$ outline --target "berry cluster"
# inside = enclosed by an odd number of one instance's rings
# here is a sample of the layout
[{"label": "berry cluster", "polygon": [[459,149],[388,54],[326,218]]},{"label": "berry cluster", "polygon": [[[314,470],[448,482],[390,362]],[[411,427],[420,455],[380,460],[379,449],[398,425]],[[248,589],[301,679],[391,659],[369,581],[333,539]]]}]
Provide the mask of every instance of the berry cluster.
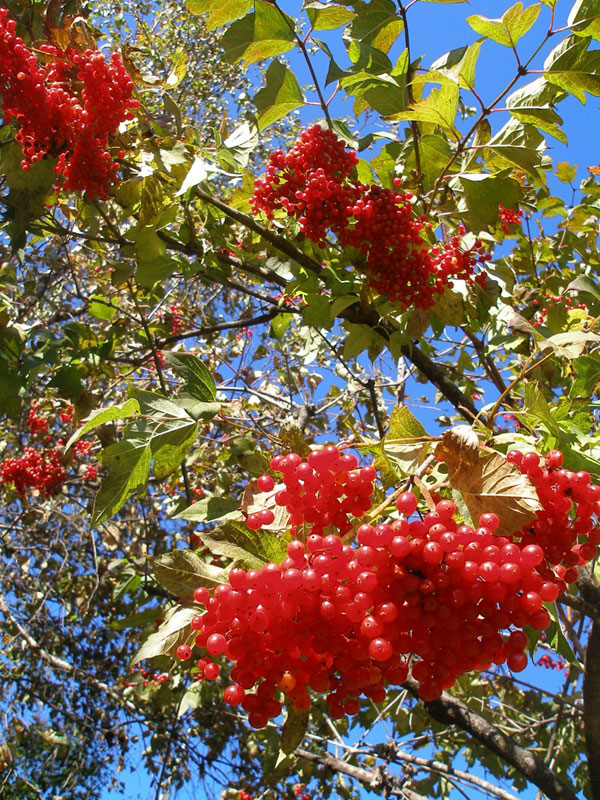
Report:
[{"label": "berry cluster", "polygon": [[[305,461],[296,453],[273,457],[270,465],[272,470],[282,474],[283,487],[273,496],[277,506],[285,507],[290,516],[292,535],[296,536],[298,527],[307,523],[311,525],[311,534],[323,536],[325,528],[333,525],[341,537],[353,529],[350,516],[361,518],[371,507],[371,498],[376,471],[371,465],[359,469],[356,457],[351,454],[341,454],[335,446],[328,446],[322,449],[313,451]],[[273,522],[274,515],[271,509],[267,508],[257,513],[250,514],[246,520],[249,528],[256,530]],[[272,492],[275,487],[274,479],[269,475],[262,475],[256,483],[262,492]]]},{"label": "berry cluster", "polygon": [[[256,180],[252,202],[253,212],[263,211],[270,220],[277,209],[283,209],[289,216],[297,219],[302,233],[321,246],[326,246],[328,237],[333,233],[341,245],[355,247],[363,258],[370,285],[378,292],[407,307],[414,305],[423,308],[432,307],[436,293],[441,293],[452,277],[470,280],[476,263],[485,263],[490,257],[478,240],[470,250],[461,250],[459,236],[430,248],[425,238],[425,230],[431,227],[424,217],[417,217],[412,203],[412,194],[357,182],[349,179],[358,160],[355,151],[348,151],[333,132],[315,125],[304,131],[288,154],[280,150],[272,154],[265,178]],[[401,182],[397,178],[393,183],[398,187]]]},{"label": "berry cluster", "polygon": [[[145,688],[152,683],[152,686],[157,687],[164,683],[168,682],[169,678],[168,673],[161,673],[157,671],[153,673],[149,670],[142,668],[137,669],[133,666],[130,670],[130,675],[135,675],[139,673],[143,680],[143,687]],[[124,688],[135,687],[137,683],[130,681],[124,681],[123,685]]]},{"label": "berry cluster", "polygon": [[536,663],[538,666],[542,666],[546,669],[556,669],[561,672],[565,667],[565,662],[561,660],[556,660],[552,658],[549,654],[543,654]]},{"label": "berry cluster", "polygon": [[[47,447],[40,451],[32,447],[25,447],[22,455],[18,458],[9,457],[0,463],[0,485],[12,484],[19,495],[24,498],[27,489],[37,489],[43,497],[48,497],[58,493],[67,476],[66,463],[60,452],[64,444],[63,438],[57,438],[55,447]],[[53,416],[44,416],[39,413],[37,403],[33,403],[25,423],[32,437],[42,436],[43,443],[51,443],[55,435],[49,432],[50,424],[57,419]],[[89,456],[93,445],[92,441],[79,439],[73,447],[73,458],[77,463]],[[73,424],[73,406],[69,405],[65,410],[59,412],[58,417],[60,423]],[[83,481],[91,481],[96,479],[98,475],[97,466],[87,465],[81,477]]]},{"label": "berry cluster", "polygon": [[521,209],[514,210],[506,208],[500,204],[498,204],[498,208],[500,224],[502,231],[506,234],[510,234],[510,228],[521,224],[523,213]]},{"label": "berry cluster", "polygon": [[567,312],[573,309],[578,309],[587,311],[588,307],[585,303],[574,304],[569,296],[556,296],[546,291],[543,301],[546,305],[540,307],[540,301],[535,299],[531,302],[536,308],[535,314],[532,323],[535,328],[545,324],[550,305],[559,303],[564,305],[564,307]]},{"label": "berry cluster", "polygon": [[108,138],[115,134],[121,121],[134,118],[130,110],[139,106],[139,102],[132,99],[133,84],[118,54],[112,53],[108,63],[102,53],[90,50],[79,54],[69,47],[64,53],[52,45],[44,44],[39,47],[40,59],[16,34],[16,22],[9,18],[7,9],[0,9],[0,94],[2,98],[4,122],[14,120],[19,128],[15,138],[21,145],[23,153],[22,168],[27,170],[40,159],[50,156],[56,157],[57,190],[61,187],[75,191],[86,191],[93,197],[105,198],[119,166],[108,150]]},{"label": "berry cluster", "polygon": [[32,436],[39,434],[45,434],[48,429],[48,421],[45,417],[40,417],[37,412],[37,404],[33,404],[29,412],[27,420],[25,424]]},{"label": "berry cluster", "polygon": [[[269,563],[260,569],[231,569],[228,583],[217,586],[212,595],[204,586],[196,590],[193,598],[207,609],[191,621],[195,646],[206,651],[198,666],[209,680],[220,672],[213,660],[220,655],[236,663],[224,694],[225,702],[247,710],[251,726],[261,727],[281,712],[278,689],[298,711],[310,708],[309,690],[325,694],[332,718],[358,712],[360,694],[383,703],[387,685],[403,684],[410,671],[424,700],[434,699],[463,673],[505,663],[515,673],[527,666],[525,625],[542,632],[551,620],[542,603],[551,603],[579,576],[577,567],[596,557],[600,531],[592,519],[600,514],[600,486],[593,484],[588,473],[562,470],[562,453],[551,450],[543,463],[537,454],[512,451],[507,458],[535,483],[542,508],[532,523],[508,536],[495,534],[500,521],[495,513],[483,513],[476,529],[455,520],[456,508],[451,500],[440,500],[428,514],[417,514],[418,497],[407,491],[396,500],[398,520],[358,526],[355,547],[344,543],[341,535],[349,530],[349,515],[361,516],[367,509],[375,471],[370,466],[357,470],[354,458],[329,447],[311,453],[306,461],[296,454],[272,458],[271,469],[283,475],[285,487],[275,494],[291,515],[292,532],[303,535],[290,541],[282,564]],[[266,492],[277,490],[272,476],[263,475],[258,486]],[[192,657],[192,647],[183,644],[176,655],[184,661]]]},{"label": "berry cluster", "polygon": [[15,489],[20,496],[24,497],[28,488],[37,489],[42,496],[46,497],[56,494],[60,489],[67,475],[58,449],[53,448],[41,453],[31,447],[25,447],[21,458],[8,458],[0,463],[0,484],[13,484]]}]

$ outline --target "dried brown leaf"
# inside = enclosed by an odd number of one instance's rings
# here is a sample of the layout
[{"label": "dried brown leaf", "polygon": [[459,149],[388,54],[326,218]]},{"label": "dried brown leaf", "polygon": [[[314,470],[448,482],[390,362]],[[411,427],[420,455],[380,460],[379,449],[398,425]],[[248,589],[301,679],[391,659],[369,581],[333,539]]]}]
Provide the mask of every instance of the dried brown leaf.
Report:
[{"label": "dried brown leaf", "polygon": [[241,507],[243,514],[247,516],[265,509],[270,509],[274,515],[274,521],[269,525],[263,525],[261,529],[276,532],[286,531],[289,527],[289,523],[290,515],[286,508],[276,504],[275,495],[286,488],[284,483],[276,484],[272,490],[268,492],[264,492],[259,489],[256,480],[253,480],[247,484],[242,498]]},{"label": "dried brown leaf", "polygon": [[483,453],[472,437],[468,435],[466,425],[446,431],[436,449],[436,455],[447,464],[449,485],[461,494],[475,524],[482,513],[491,512],[497,514],[500,519],[500,525],[496,532],[499,536],[517,532],[536,517],[536,512],[542,509],[534,483],[500,453]]}]

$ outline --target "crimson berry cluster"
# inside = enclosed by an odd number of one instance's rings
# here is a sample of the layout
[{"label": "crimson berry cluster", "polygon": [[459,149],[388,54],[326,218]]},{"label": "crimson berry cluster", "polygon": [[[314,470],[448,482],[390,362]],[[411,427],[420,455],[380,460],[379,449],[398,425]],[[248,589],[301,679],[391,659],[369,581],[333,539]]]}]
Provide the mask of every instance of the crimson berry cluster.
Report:
[{"label": "crimson berry cluster", "polygon": [[43,43],[38,50],[39,57],[16,34],[16,22],[10,18],[6,9],[0,9],[0,94],[2,98],[4,122],[14,120],[19,128],[15,138],[21,145],[23,153],[22,168],[27,170],[40,159],[51,155],[58,158],[55,170],[57,177],[56,188],[86,192],[104,199],[119,167],[109,152],[109,137],[115,134],[121,121],[133,119],[132,109],[139,107],[139,101],[132,99],[133,83],[117,53],[112,53],[108,62],[101,52],[87,50],[80,54],[70,47],[63,52],[53,45]]},{"label": "crimson berry cluster", "polygon": [[549,309],[552,304],[564,304],[565,311],[576,309],[587,311],[589,307],[584,303],[574,304],[569,296],[556,296],[546,291],[543,301],[546,305],[540,307],[540,300],[534,299],[531,303],[536,307],[536,311],[532,323],[535,328],[545,324]]},{"label": "crimson berry cluster", "polygon": [[514,210],[506,208],[502,205],[498,203],[498,209],[501,228],[505,234],[510,234],[510,228],[521,224],[523,213],[520,208]]},{"label": "crimson berry cluster", "polygon": [[[45,446],[41,450],[30,446],[24,448],[22,455],[17,458],[9,457],[0,463],[0,485],[12,485],[21,498],[25,497],[28,489],[38,490],[42,497],[48,497],[58,493],[67,477],[65,463],[60,449],[64,443],[60,437],[56,442],[56,447]],[[34,403],[28,414],[26,425],[32,437],[42,436],[45,443],[51,442],[53,437],[49,432],[49,417],[38,414],[38,405]],[[80,461],[89,456],[93,442],[80,439],[73,447],[73,456],[76,461]],[[61,411],[58,416],[61,423],[73,423],[73,406],[69,405],[66,410]],[[86,469],[82,477],[84,481],[95,480],[98,474],[97,467],[93,465],[86,465]]]},{"label": "crimson berry cluster", "polygon": [[[307,237],[324,247],[330,235],[334,235],[342,246],[352,246],[361,252],[371,287],[406,308],[412,305],[427,309],[433,305],[435,296],[451,285],[451,277],[471,280],[476,263],[485,263],[490,257],[478,239],[471,250],[462,250],[459,235],[431,247],[425,239],[425,230],[431,226],[424,217],[416,216],[412,201],[412,194],[361,183],[350,178],[359,159],[354,151],[348,151],[333,131],[314,125],[304,131],[289,152],[277,151],[271,154],[265,178],[255,180],[252,207],[255,214],[262,210],[270,220],[279,208],[297,219],[301,230]],[[485,276],[481,272],[476,279],[483,282]],[[401,183],[396,178],[395,187]]]},{"label": "crimson berry cluster", "polygon": [[[281,712],[280,690],[298,711],[310,708],[310,691],[324,693],[333,719],[357,713],[361,694],[380,704],[386,698],[386,686],[402,684],[411,673],[424,700],[435,699],[463,673],[505,663],[515,673],[527,666],[525,625],[542,632],[551,622],[543,603],[551,603],[578,577],[578,567],[596,557],[600,536],[600,489],[586,472],[573,473],[562,468],[562,453],[551,450],[543,462],[536,453],[510,452],[507,459],[535,483],[541,506],[533,522],[509,535],[498,535],[499,517],[494,513],[482,514],[477,529],[459,522],[453,501],[441,500],[425,515],[417,514],[418,497],[406,491],[395,501],[400,517],[391,522],[358,525],[354,547],[327,529],[347,530],[350,515],[360,517],[366,510],[374,468],[357,466],[331,446],[303,458],[295,454],[271,459],[271,470],[282,474],[286,486],[279,501],[290,511],[294,526],[302,525],[306,540],[292,538],[282,564],[269,563],[260,569],[232,569],[227,583],[216,587],[212,595],[204,586],[195,590],[195,601],[207,609],[191,621],[195,646],[207,652],[198,663],[205,677],[212,679],[220,672],[213,660],[221,655],[235,664],[223,696],[228,705],[242,705],[253,727],[261,727]],[[192,647],[181,644],[176,655],[184,661],[192,657]],[[258,479],[266,491],[276,488],[271,474]]]}]

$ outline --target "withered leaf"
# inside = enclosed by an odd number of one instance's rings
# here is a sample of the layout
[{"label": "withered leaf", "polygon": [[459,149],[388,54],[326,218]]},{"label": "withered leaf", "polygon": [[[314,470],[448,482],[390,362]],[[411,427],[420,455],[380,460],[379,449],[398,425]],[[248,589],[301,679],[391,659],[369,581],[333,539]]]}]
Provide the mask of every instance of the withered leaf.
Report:
[{"label": "withered leaf", "polygon": [[276,504],[275,497],[278,492],[285,489],[285,483],[276,484],[272,490],[268,492],[264,492],[259,489],[256,480],[252,480],[247,484],[242,498],[241,509],[245,516],[256,513],[264,509],[270,509],[274,515],[274,521],[268,525],[263,525],[261,529],[276,532],[286,531],[289,527],[289,523],[290,515],[286,508]]},{"label": "withered leaf", "polygon": [[536,512],[542,509],[535,486],[528,476],[522,474],[517,466],[508,462],[503,454],[482,452],[476,444],[476,440],[468,436],[466,426],[461,426],[445,432],[435,452],[447,464],[449,485],[461,494],[475,524],[482,513],[491,512],[497,514],[500,519],[500,526],[495,532],[499,535],[508,535],[517,532],[536,517]]}]

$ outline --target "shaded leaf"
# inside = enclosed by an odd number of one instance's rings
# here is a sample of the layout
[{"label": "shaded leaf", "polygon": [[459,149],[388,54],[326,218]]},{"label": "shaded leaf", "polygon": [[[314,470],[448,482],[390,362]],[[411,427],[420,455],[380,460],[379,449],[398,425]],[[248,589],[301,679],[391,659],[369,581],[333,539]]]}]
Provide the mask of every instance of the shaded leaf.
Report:
[{"label": "shaded leaf", "polygon": [[291,703],[288,707],[287,714],[282,730],[280,745],[280,751],[287,755],[291,754],[302,742],[307,731],[310,715],[310,711],[297,711]]},{"label": "shaded leaf", "polygon": [[244,523],[228,522],[209,533],[199,534],[202,540],[212,553],[225,556],[247,568],[259,568],[269,562],[280,563],[287,554],[287,537],[279,538],[275,534],[264,531],[251,531]]},{"label": "shaded leaf", "polygon": [[252,7],[253,3],[252,0],[185,0],[186,8],[193,14],[197,15],[205,13],[208,14],[206,25],[208,31],[212,31],[221,27],[228,23],[245,16]]},{"label": "shaded leaf", "polygon": [[191,549],[185,550],[175,550],[151,559],[154,576],[160,585],[168,591],[183,600],[192,600],[195,589],[201,586],[212,587],[226,581],[226,572],[222,569],[207,563]]},{"label": "shaded leaf", "polygon": [[288,68],[276,59],[270,65],[266,74],[266,85],[254,96],[254,103],[258,112],[257,122],[259,130],[263,130],[274,122],[284,117],[291,111],[304,104],[304,98],[296,77]]},{"label": "shaded leaf", "polygon": [[216,398],[216,387],[213,377],[202,361],[196,356],[191,353],[171,352],[166,355],[166,360],[169,366],[178,377],[182,378],[185,382],[183,389],[189,396],[200,401],[208,403],[213,402]]},{"label": "shaded leaf", "polygon": [[83,436],[93,429],[110,421],[118,419],[124,419],[138,414],[140,410],[139,402],[135,398],[131,398],[122,404],[103,409],[99,409],[91,414],[84,420],[82,425],[71,436],[65,446],[65,452],[77,441]]},{"label": "shaded leaf", "polygon": [[174,519],[184,519],[199,522],[211,522],[224,519],[241,519],[242,517],[239,507],[239,502],[235,499],[230,499],[222,497],[209,497],[197,501],[182,511],[175,515]]},{"label": "shaded leaf", "polygon": [[151,634],[141,646],[132,660],[131,664],[134,665],[143,660],[152,658],[162,655],[169,655],[174,658],[178,646],[191,640],[193,632],[190,627],[190,622],[197,613],[197,609],[178,605],[168,610],[158,631]]},{"label": "shaded leaf", "polygon": [[151,460],[151,451],[148,442],[139,442],[126,439],[109,446],[103,451],[101,459],[103,464],[111,468],[109,475],[105,478],[95,498],[90,526],[95,527],[113,516],[124,504],[129,497],[136,492],[145,493]]}]

